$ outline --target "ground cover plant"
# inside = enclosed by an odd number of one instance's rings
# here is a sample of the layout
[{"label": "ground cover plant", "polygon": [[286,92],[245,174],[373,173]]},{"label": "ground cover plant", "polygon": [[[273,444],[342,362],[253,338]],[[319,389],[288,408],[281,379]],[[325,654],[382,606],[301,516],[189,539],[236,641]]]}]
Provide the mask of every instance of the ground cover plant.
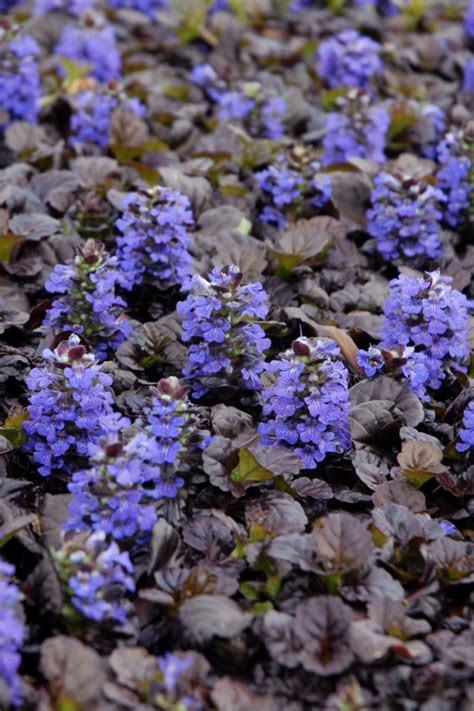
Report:
[{"label": "ground cover plant", "polygon": [[0,0],[0,708],[48,711],[417,711],[468,711],[474,707],[474,357],[474,1],[423,0]]}]

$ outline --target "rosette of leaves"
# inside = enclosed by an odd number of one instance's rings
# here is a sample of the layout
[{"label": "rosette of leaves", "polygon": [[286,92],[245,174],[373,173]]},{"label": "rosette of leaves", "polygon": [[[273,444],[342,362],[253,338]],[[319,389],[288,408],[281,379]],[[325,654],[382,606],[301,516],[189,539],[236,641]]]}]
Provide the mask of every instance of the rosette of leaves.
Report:
[{"label": "rosette of leaves", "polygon": [[405,660],[417,663],[430,657],[430,651],[425,643],[416,638],[431,632],[431,624],[426,620],[411,616],[403,599],[394,599],[383,594],[374,596],[369,600],[366,619],[354,620],[351,625],[350,632],[351,646],[358,659],[364,663],[369,664],[381,659],[389,652],[398,655]]},{"label": "rosette of leaves", "polygon": [[447,472],[448,468],[442,464],[443,456],[443,452],[441,448],[434,443],[420,440],[411,440],[403,443],[401,452],[397,456],[399,467],[393,468],[392,473],[400,473],[417,488],[421,488],[426,483],[432,479]]},{"label": "rosette of leaves", "polygon": [[427,515],[413,513],[404,506],[397,504],[391,504],[374,509],[372,515],[373,522],[371,528],[372,536],[375,544],[379,549],[382,559],[392,572],[403,582],[408,582],[421,579],[426,570],[426,562],[422,553],[422,546],[433,542],[444,537],[445,533],[441,526]]},{"label": "rosette of leaves", "polygon": [[116,689],[127,697],[127,702],[138,708],[142,705],[157,709],[168,709],[172,711],[203,708],[207,688],[206,681],[210,666],[205,657],[194,651],[180,651],[174,654],[169,652],[159,657],[149,654],[142,648],[130,648],[122,647],[115,650],[109,658],[109,664],[116,681]]},{"label": "rosette of leaves", "polygon": [[179,340],[178,325],[176,320],[168,316],[156,321],[137,325],[128,339],[117,348],[116,357],[121,365],[134,371],[146,371],[149,378],[155,380],[152,374],[186,366],[186,347]]},{"label": "rosette of leaves", "polygon": [[104,156],[80,156],[70,161],[73,173],[77,176],[80,181],[82,190],[77,191],[77,196],[75,201],[68,210],[68,216],[73,222],[75,228],[84,239],[91,239],[106,240],[113,232],[113,225],[117,217],[117,212],[120,206],[120,190],[124,188],[125,178],[125,169],[121,168],[115,159]]},{"label": "rosette of leaves", "polygon": [[428,565],[432,565],[436,570],[438,576],[444,584],[450,585],[465,584],[472,584],[474,581],[474,545],[469,541],[462,541],[454,540],[446,536],[438,539],[430,543],[423,544],[421,548],[421,552]]},{"label": "rosette of leaves", "polygon": [[415,427],[424,420],[424,411],[421,402],[408,385],[386,376],[379,375],[373,379],[361,381],[352,387],[349,393],[351,405],[350,415],[352,440],[356,445],[365,444],[374,444],[379,445],[383,442],[397,438],[401,427],[405,425]]},{"label": "rosette of leaves", "polygon": [[370,533],[367,528],[354,517],[348,514],[332,513],[314,522],[312,533],[298,533],[276,536],[265,549],[265,554],[276,561],[286,561],[302,570],[316,575],[329,593],[335,594],[342,590],[350,590],[352,586],[366,576],[371,567],[374,549]]},{"label": "rosette of leaves", "polygon": [[350,666],[354,659],[354,655],[350,645],[349,630],[352,619],[352,610],[335,596],[324,595],[316,597],[310,597],[297,604],[293,614],[271,610],[265,616],[263,626],[263,636],[265,644],[271,657],[284,667],[293,669],[300,665],[308,672],[324,677],[342,673]]},{"label": "rosette of leaves", "polygon": [[404,99],[393,102],[390,109],[391,121],[387,138],[387,148],[398,153],[411,150],[429,158],[435,158],[436,152],[436,147],[446,128],[446,122],[443,110],[439,106],[410,99]]},{"label": "rosette of leaves", "polygon": [[326,256],[330,248],[334,235],[334,229],[337,224],[332,218],[320,217],[316,217],[306,220],[300,220],[294,224],[287,226],[283,231],[279,232],[272,241],[267,240],[267,247],[276,264],[276,274],[281,278],[286,278],[298,267],[302,265],[312,266],[320,264]]}]

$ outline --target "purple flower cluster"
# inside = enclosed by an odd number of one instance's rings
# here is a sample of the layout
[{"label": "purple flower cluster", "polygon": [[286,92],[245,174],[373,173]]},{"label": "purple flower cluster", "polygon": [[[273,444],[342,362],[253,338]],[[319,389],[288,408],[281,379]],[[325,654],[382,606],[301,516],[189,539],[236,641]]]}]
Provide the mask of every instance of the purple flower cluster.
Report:
[{"label": "purple flower cluster", "polygon": [[358,355],[357,362],[363,369],[366,376],[370,378],[376,375],[384,367],[385,361],[382,353],[379,348],[373,346],[369,346],[368,351],[360,350]]},{"label": "purple flower cluster", "polygon": [[159,10],[167,9],[170,4],[169,0],[108,0],[109,6],[115,9],[134,9],[146,15],[151,18],[154,18],[156,14]]},{"label": "purple flower cluster", "polygon": [[261,108],[261,119],[264,137],[273,140],[279,140],[285,133],[284,119],[287,109],[287,103],[282,97],[276,96],[265,100]]},{"label": "purple flower cluster", "polygon": [[110,415],[102,419],[102,425],[106,434],[98,444],[90,447],[92,468],[86,471],[75,472],[69,488],[76,497],[71,506],[72,517],[67,525],[68,530],[102,530],[119,538],[129,538],[137,533],[149,533],[156,519],[155,501],[165,498],[175,498],[184,481],[180,475],[198,465],[202,451],[210,442],[209,432],[203,428],[200,418],[186,396],[187,388],[183,387],[176,378],[170,377],[160,381],[154,390],[151,407],[147,412],[146,423],[135,423],[140,429],[135,435],[133,426],[127,439],[123,429],[131,426],[130,421],[117,415]]},{"label": "purple flower cluster", "polygon": [[125,594],[135,592],[135,582],[133,578],[133,568],[128,552],[121,552],[116,542],[108,542],[105,532],[99,531],[90,533],[66,534],[61,549],[52,552],[53,559],[57,567],[59,576],[72,606],[84,616],[97,623],[117,622],[124,624],[130,611],[130,607]]},{"label": "purple flower cluster", "polygon": [[186,672],[192,666],[193,660],[192,656],[183,652],[178,655],[168,652],[164,655],[157,658],[157,662],[159,669],[160,684],[163,686],[166,698],[166,708],[173,709],[179,709],[183,711],[203,711],[204,707],[201,699],[193,691],[188,679],[186,679]]},{"label": "purple flower cluster", "polygon": [[317,173],[319,166],[313,162],[303,170],[290,167],[284,160],[260,171],[254,175],[266,201],[271,203],[264,206],[258,218],[263,222],[274,225],[279,229],[285,228],[288,214],[297,217],[308,206],[314,209],[322,208],[329,200],[331,195],[331,184],[329,176]]},{"label": "purple flower cluster", "polygon": [[195,65],[190,74],[190,82],[204,89],[209,99],[217,106],[217,118],[221,121],[239,120],[244,122],[251,135],[276,140],[282,137],[285,131],[284,119],[287,111],[287,104],[283,97],[264,93],[264,87],[259,87],[259,91],[255,92],[255,87],[251,85],[250,95],[241,90],[229,89],[228,84],[219,78],[214,69],[208,64]]},{"label": "purple flower cluster", "polygon": [[71,472],[73,468],[71,459],[88,456],[90,444],[98,440],[102,433],[101,418],[112,411],[112,395],[108,390],[113,378],[101,372],[93,355],[86,352],[84,346],[80,345],[78,336],[72,334],[68,341],[64,341],[53,351],[47,349],[42,352],[46,365],[31,370],[26,380],[29,391],[29,420],[24,423],[24,429],[28,437],[27,449],[33,452],[34,461],[39,465],[38,472],[43,476],[48,476],[56,472]]},{"label": "purple flower cluster", "polygon": [[20,603],[22,596],[17,586],[12,581],[15,571],[14,566],[7,563],[0,558],[0,686],[6,689],[11,705],[18,706],[21,702],[20,694],[21,686],[18,670],[21,660],[20,651],[25,635],[25,629],[17,614],[17,609]]},{"label": "purple flower cluster", "polygon": [[6,13],[13,7],[18,4],[22,0],[0,0],[0,13]]},{"label": "purple flower cluster", "polygon": [[376,247],[386,261],[400,258],[411,259],[416,257],[435,259],[443,254],[440,239],[440,221],[443,215],[440,207],[444,202],[445,198],[441,190],[421,181],[410,178],[397,177],[381,171],[374,179],[375,186],[371,194],[372,207],[367,213],[369,234],[376,240]]},{"label": "purple flower cluster", "polygon": [[340,349],[332,340],[319,338],[315,339],[300,338],[292,343],[292,348],[282,354],[280,358],[269,363],[266,369],[275,381],[262,392],[264,422],[260,423],[259,430],[264,444],[282,446],[293,449],[308,469],[315,469],[329,453],[346,451],[352,446],[349,425],[348,372],[340,359]]},{"label": "purple flower cluster", "polygon": [[355,0],[355,7],[363,7],[369,5],[374,5],[380,14],[384,16],[390,16],[395,15],[400,13],[400,0],[398,2],[398,4],[393,3],[392,0]]},{"label": "purple flower cluster", "polygon": [[470,180],[471,162],[466,154],[464,140],[461,134],[456,135],[452,132],[447,134],[438,147],[438,161],[442,167],[438,170],[436,178],[437,187],[442,191],[446,199],[444,213],[444,219],[449,226],[455,227],[463,221],[463,214],[469,206],[469,198],[471,189]]},{"label": "purple flower cluster", "polygon": [[464,67],[463,80],[462,88],[463,92],[470,93],[474,93],[474,56],[467,59]]},{"label": "purple flower cluster", "polygon": [[35,40],[27,35],[18,35],[0,27],[0,104],[1,108],[0,133],[14,120],[24,120],[31,123],[36,123],[37,119],[41,91],[39,70],[37,59],[39,48]]},{"label": "purple flower cluster", "polygon": [[424,103],[417,107],[420,121],[427,127],[426,135],[419,148],[420,154],[425,157],[430,159],[435,160],[437,156],[438,143],[446,130],[446,118],[445,113],[441,107],[428,103]]},{"label": "purple flower cluster", "polygon": [[79,16],[93,8],[96,3],[96,0],[35,0],[34,9],[34,14],[39,15],[53,11],[65,11],[72,15]]},{"label": "purple flower cluster", "polygon": [[[77,63],[82,64],[89,68],[91,75],[101,82],[106,82],[119,78],[121,73],[121,58],[113,28],[100,16],[88,14],[84,16],[79,25],[66,25],[61,34],[55,52],[59,59],[63,57]],[[62,75],[67,74],[60,62],[59,70]]]},{"label": "purple flower cluster", "polygon": [[69,491],[75,495],[70,505],[70,517],[65,526],[67,531],[102,531],[116,539],[130,539],[136,535],[145,536],[150,533],[157,518],[156,503],[159,499],[176,497],[179,488],[185,484],[181,475],[198,464],[198,458],[209,442],[209,434],[202,426],[186,396],[186,389],[181,386],[176,378],[168,378],[159,382],[154,394],[146,425],[140,422],[133,427],[128,419],[115,414],[102,417],[101,424],[105,433],[97,445],[90,445],[90,469],[75,472],[69,485]]},{"label": "purple flower cluster", "polygon": [[188,248],[191,240],[186,229],[194,223],[189,199],[177,191],[162,187],[157,187],[152,189],[127,194],[122,204],[123,216],[116,221],[116,226],[121,233],[117,239],[117,257],[123,276],[123,287],[129,289],[144,282],[150,282],[162,289],[182,283],[191,275],[191,258]]},{"label": "purple flower cluster", "polygon": [[380,44],[354,30],[345,30],[323,41],[317,50],[318,70],[319,76],[324,79],[330,88],[337,88],[342,86],[363,88],[368,87],[373,76],[380,73],[384,67],[380,57]]},{"label": "purple flower cluster", "polygon": [[189,343],[188,362],[182,373],[192,383],[193,395],[198,398],[207,392],[210,387],[229,384],[247,390],[260,390],[260,375],[264,368],[264,352],[271,345],[261,326],[255,320],[264,320],[268,314],[267,296],[260,283],[241,284],[242,276],[237,266],[227,266],[222,269],[214,268],[206,279],[196,274],[189,283],[189,294],[185,300],[178,303],[177,310],[182,318],[183,341]]},{"label": "purple flower cluster", "polygon": [[163,679],[163,684],[168,694],[176,695],[178,681],[181,674],[188,669],[192,661],[191,657],[179,657],[169,652],[157,659]]},{"label": "purple flower cluster", "polygon": [[71,118],[71,130],[70,143],[74,146],[81,144],[88,144],[105,148],[110,144],[110,127],[114,112],[119,106],[141,117],[145,115],[145,108],[139,99],[122,96],[117,92],[105,87],[95,89],[82,92],[75,95],[72,102],[74,112]]},{"label": "purple flower cluster", "polygon": [[385,145],[386,137],[391,120],[390,115],[386,108],[382,106],[371,106],[371,96],[366,90],[354,89],[337,100],[339,110],[328,115],[326,127],[326,132],[323,142],[324,153],[322,160],[322,164],[345,163],[350,158],[365,158],[381,163],[385,160]]},{"label": "purple flower cluster", "polygon": [[75,472],[68,486],[69,490],[74,496],[69,506],[70,516],[63,529],[70,531],[101,531],[117,540],[129,539],[137,535],[149,534],[156,520],[156,512],[153,503],[153,490],[144,488],[159,478],[160,470],[154,461],[155,441],[147,432],[139,432],[124,443],[123,429],[130,426],[130,421],[115,414],[103,417],[102,424],[105,434],[98,444],[90,447],[90,458],[91,468]]},{"label": "purple flower cluster", "polygon": [[151,409],[148,415],[150,431],[154,438],[155,447],[153,459],[160,467],[159,481],[155,475],[155,485],[156,495],[160,497],[176,497],[177,489],[185,483],[181,478],[177,477],[178,473],[185,473],[192,470],[198,466],[202,451],[207,447],[211,439],[207,430],[203,428],[199,415],[195,411],[187,396],[188,389],[182,386],[177,378],[170,377],[161,380],[153,391],[154,395]]},{"label": "purple flower cluster", "polygon": [[451,286],[452,278],[443,276],[438,271],[425,273],[424,277],[417,278],[402,274],[390,282],[390,294],[384,305],[385,321],[381,331],[382,341],[381,346],[388,349],[400,346],[403,348],[402,356],[406,361],[402,368],[403,374],[409,381],[412,388],[421,399],[428,401],[427,389],[437,390],[446,378],[449,371],[466,372],[464,365],[469,356],[468,335],[469,328],[468,301],[466,296]]},{"label": "purple flower cluster", "polygon": [[90,239],[85,244],[71,263],[57,264],[47,280],[45,287],[48,292],[62,295],[53,301],[52,306],[47,310],[44,325],[52,327],[56,332],[70,331],[80,335],[92,346],[98,359],[104,360],[109,349],[115,349],[130,335],[132,330],[128,321],[122,317],[126,302],[114,292],[120,275],[117,269],[117,260],[106,252],[103,244]]},{"label": "purple flower cluster", "polygon": [[232,90],[222,92],[214,91],[212,95],[217,104],[217,116],[220,121],[226,121],[244,119],[254,110],[256,103],[254,99],[238,91]]},{"label": "purple flower cluster", "polygon": [[467,35],[470,40],[474,40],[474,0],[470,0],[469,4],[464,16],[464,29]]},{"label": "purple flower cluster", "polygon": [[[203,88],[210,87],[215,83],[217,79],[217,75],[215,71],[210,64],[205,63],[195,65],[190,73],[190,81],[194,84]],[[211,87],[211,94],[213,90]]]},{"label": "purple flower cluster", "polygon": [[463,415],[462,429],[460,430],[459,435],[460,442],[456,445],[457,451],[464,452],[474,448],[474,401],[471,401],[466,408]]}]

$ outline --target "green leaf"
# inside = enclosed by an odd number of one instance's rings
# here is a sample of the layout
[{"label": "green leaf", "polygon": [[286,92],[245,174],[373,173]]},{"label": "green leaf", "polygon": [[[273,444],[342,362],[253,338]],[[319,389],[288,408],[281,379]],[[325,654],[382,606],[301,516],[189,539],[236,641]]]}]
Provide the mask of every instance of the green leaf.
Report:
[{"label": "green leaf", "polygon": [[337,223],[332,217],[318,216],[310,219],[303,219],[287,227],[274,238],[273,244],[268,244],[269,251],[276,262],[277,275],[281,278],[285,278],[301,263],[309,264],[320,263],[328,253],[334,236]]},{"label": "green leaf", "polygon": [[152,138],[137,146],[130,146],[114,144],[110,146],[110,149],[118,161],[129,161],[142,157],[145,152],[158,151],[160,152],[168,150],[167,144],[155,138]]},{"label": "green leaf", "polygon": [[304,256],[296,254],[287,254],[270,250],[277,263],[277,268],[276,273],[278,277],[284,279],[300,264],[305,260]]},{"label": "green leaf", "polygon": [[369,529],[371,533],[374,544],[378,547],[382,547],[386,544],[389,539],[389,536],[385,534],[379,529],[374,526],[370,526]]},{"label": "green leaf", "polygon": [[282,579],[281,575],[273,575],[268,578],[264,589],[269,597],[274,598],[278,595],[281,589]]},{"label": "green leaf", "polygon": [[268,533],[266,529],[262,526],[254,522],[250,527],[249,534],[249,543],[260,543],[265,541],[268,537]]},{"label": "green leaf", "polygon": [[240,586],[240,591],[243,596],[248,600],[252,602],[258,601],[260,598],[260,592],[256,586],[251,583],[247,582],[243,582]]},{"label": "green leaf", "polygon": [[237,226],[236,230],[241,234],[247,235],[249,234],[252,227],[252,223],[245,217],[241,219],[241,220]]},{"label": "green leaf", "polygon": [[338,574],[334,574],[332,575],[322,576],[322,581],[328,593],[333,594],[337,594],[341,586],[342,582],[342,575]]},{"label": "green leaf", "polygon": [[187,101],[189,97],[189,86],[185,84],[174,84],[167,86],[164,90],[164,95],[170,98],[175,99],[181,101]]},{"label": "green leaf", "polygon": [[70,697],[63,697],[59,702],[59,711],[81,711],[81,705],[74,699]]},{"label": "green leaf", "polygon": [[273,479],[273,473],[259,464],[249,449],[242,447],[239,450],[239,463],[232,471],[230,477],[233,482],[241,484],[252,481],[260,482],[261,481],[267,481]]},{"label": "green leaf", "polygon": [[245,542],[241,541],[242,542],[238,542],[233,550],[230,555],[230,557],[236,560],[241,560],[245,559],[246,555],[246,547]]},{"label": "green leaf", "polygon": [[322,104],[324,109],[328,111],[337,111],[338,107],[337,103],[338,99],[345,96],[347,92],[347,88],[343,87],[338,88],[329,90],[323,92],[322,97]]},{"label": "green leaf", "polygon": [[408,111],[398,109],[393,112],[391,116],[391,121],[388,133],[388,144],[392,147],[402,148],[406,147],[407,142],[404,138],[405,132],[417,123],[417,117],[412,113]]},{"label": "green leaf", "polygon": [[253,605],[251,609],[252,614],[259,616],[262,616],[266,614],[270,611],[274,609],[274,604],[270,601],[263,602],[259,602]]},{"label": "green leaf", "polygon": [[219,192],[224,196],[230,196],[245,197],[247,190],[245,188],[235,185],[228,184],[230,185],[223,185],[219,187]]},{"label": "green leaf", "polygon": [[78,62],[63,56],[60,59],[61,64],[65,71],[66,75],[66,82],[71,82],[85,77],[89,75],[91,71],[91,65],[86,63]]},{"label": "green leaf", "polygon": [[426,471],[403,470],[403,476],[414,486],[419,489],[427,482],[435,476],[434,474]]},{"label": "green leaf", "polygon": [[23,237],[19,235],[9,234],[4,235],[0,236],[0,262],[8,262],[10,258],[13,249],[17,243],[21,241]]},{"label": "green leaf", "polygon": [[16,450],[26,442],[26,436],[23,429],[23,424],[29,417],[28,412],[19,412],[9,416],[5,421],[4,426],[0,427],[0,435],[3,435]]},{"label": "green leaf", "polygon": [[247,0],[229,0],[228,2],[229,6],[239,19],[244,24],[248,23],[248,13],[252,6]]},{"label": "green leaf", "polygon": [[154,168],[144,163],[138,161],[132,160],[124,160],[123,165],[133,168],[139,173],[140,177],[148,183],[152,187],[156,185],[161,182],[160,177],[160,173]]}]

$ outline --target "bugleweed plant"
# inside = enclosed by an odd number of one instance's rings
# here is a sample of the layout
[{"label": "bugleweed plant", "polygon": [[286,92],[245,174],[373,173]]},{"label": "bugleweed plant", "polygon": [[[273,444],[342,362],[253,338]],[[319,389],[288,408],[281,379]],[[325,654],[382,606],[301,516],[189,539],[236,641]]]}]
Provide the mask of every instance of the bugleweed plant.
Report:
[{"label": "bugleweed plant", "polygon": [[100,82],[106,82],[120,78],[122,62],[113,27],[107,23],[101,15],[89,12],[81,17],[79,24],[75,25],[65,25],[60,36],[55,52],[58,58],[58,71],[65,76],[66,72],[61,62],[62,58],[83,66],[95,78]]},{"label": "bugleweed plant", "polygon": [[428,183],[407,177],[391,175],[382,171],[374,179],[375,186],[371,194],[372,207],[367,213],[369,234],[376,240],[376,248],[385,260],[389,261],[397,259],[408,260],[420,260],[435,259],[441,256],[443,252],[440,237],[440,221],[443,215],[442,208],[445,198],[442,191]]},{"label": "bugleweed plant", "polygon": [[109,351],[113,351],[132,333],[131,324],[122,316],[127,303],[116,293],[116,286],[121,277],[116,257],[111,257],[102,244],[91,239],[86,241],[72,262],[65,264],[57,264],[46,282],[45,287],[49,293],[59,295],[47,311],[43,324],[52,328],[58,333],[71,331],[80,336],[93,348],[98,359],[103,360]]},{"label": "bugleweed plant", "polygon": [[466,216],[469,205],[472,188],[471,183],[471,174],[472,166],[468,142],[463,132],[449,132],[440,143],[438,147],[438,161],[441,166],[436,175],[436,184],[445,196],[445,203],[443,213],[443,219],[452,229],[462,223]]},{"label": "bugleweed plant", "polygon": [[317,70],[320,77],[325,80],[330,88],[347,87],[355,87],[364,88],[369,86],[372,78],[382,71],[383,65],[380,55],[380,44],[354,30],[345,30],[327,39],[322,41],[317,50]]},{"label": "bugleweed plant", "polygon": [[204,395],[210,388],[228,385],[250,391],[260,390],[260,376],[264,367],[264,354],[271,344],[257,321],[265,319],[268,313],[267,296],[260,283],[241,284],[242,274],[236,265],[213,269],[206,279],[197,275],[192,278],[189,285],[189,296],[177,305],[178,314],[182,317],[183,341],[188,344],[188,363],[183,370],[184,377],[191,384],[193,396],[198,398]]},{"label": "bugleweed plant", "polygon": [[1,107],[0,120],[0,133],[14,121],[23,120],[32,123],[36,123],[38,115],[41,90],[38,62],[40,51],[38,44],[32,37],[22,33],[6,21],[0,28],[0,103]]},{"label": "bugleweed plant", "polygon": [[[134,570],[128,553],[120,550],[116,542],[108,540],[106,534],[100,530],[90,533],[65,534],[60,549],[51,552],[67,602],[77,613],[96,623],[125,623],[132,608],[126,597],[127,593],[133,593],[135,589]],[[66,610],[67,617],[71,617],[71,612]]]},{"label": "bugleweed plant", "polygon": [[386,138],[390,123],[390,114],[384,106],[371,105],[371,97],[369,91],[353,89],[336,100],[337,110],[328,114],[325,136],[323,140],[324,153],[322,159],[323,164],[345,163],[349,158],[364,158],[381,163],[385,161],[385,148]]},{"label": "bugleweed plant", "polygon": [[26,634],[25,627],[18,614],[23,596],[13,580],[15,573],[15,567],[0,558],[0,693],[5,690],[7,699],[12,706],[19,706],[21,702],[21,680],[18,672],[21,660],[21,650]]},{"label": "bugleweed plant", "polygon": [[127,194],[122,203],[122,216],[116,221],[116,227],[121,234],[117,237],[117,258],[122,273],[123,287],[129,289],[137,285],[146,284],[162,289],[181,284],[191,276],[191,257],[188,249],[191,241],[187,229],[194,224],[189,199],[177,191],[162,186],[151,189]]},{"label": "bugleweed plant", "polygon": [[381,345],[387,349],[401,346],[403,350],[402,355],[407,361],[401,370],[416,394],[423,400],[430,400],[429,390],[438,390],[451,373],[467,372],[466,365],[469,355],[468,335],[469,331],[469,303],[466,296],[451,286],[452,278],[443,276],[437,271],[427,273],[419,278],[403,274],[390,282],[390,294],[384,305],[385,320],[381,333],[382,340]]},{"label": "bugleweed plant", "polygon": [[303,461],[305,468],[314,469],[331,453],[343,453],[351,447],[349,425],[348,372],[341,360],[340,350],[334,341],[327,339],[312,339],[300,338],[292,343],[292,348],[284,352],[281,357],[270,362],[266,368],[271,384],[262,391],[263,421],[258,425],[264,444],[273,445],[277,444],[293,450]]},{"label": "bugleweed plant", "polygon": [[102,372],[93,354],[88,352],[75,334],[52,351],[46,348],[42,354],[44,365],[33,368],[25,381],[29,390],[28,409],[29,418],[23,425],[28,438],[25,448],[32,453],[40,475],[46,477],[54,473],[70,473],[89,453],[89,445],[96,442],[103,432],[102,417],[111,413],[113,400],[109,389],[112,383],[112,377]]}]

